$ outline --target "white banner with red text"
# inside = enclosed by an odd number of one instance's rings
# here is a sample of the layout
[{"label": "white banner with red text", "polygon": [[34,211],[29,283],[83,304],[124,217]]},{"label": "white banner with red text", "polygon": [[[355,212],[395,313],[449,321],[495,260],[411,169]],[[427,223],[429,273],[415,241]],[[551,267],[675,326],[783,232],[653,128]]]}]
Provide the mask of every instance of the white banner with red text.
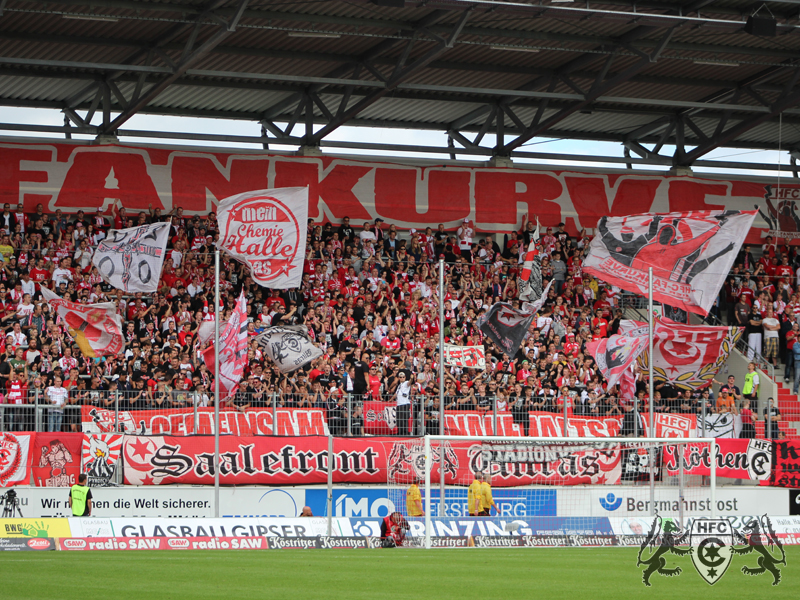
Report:
[{"label": "white banner with red text", "polygon": [[485,350],[483,346],[461,346],[445,343],[444,348],[445,366],[453,366],[461,368],[474,368],[484,370],[486,366]]}]

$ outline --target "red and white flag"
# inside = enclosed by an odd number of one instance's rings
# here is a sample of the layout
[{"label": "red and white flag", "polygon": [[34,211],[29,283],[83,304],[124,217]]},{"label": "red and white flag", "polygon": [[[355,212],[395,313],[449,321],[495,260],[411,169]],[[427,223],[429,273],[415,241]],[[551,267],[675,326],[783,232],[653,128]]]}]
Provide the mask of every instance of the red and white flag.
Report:
[{"label": "red and white flag", "polygon": [[75,340],[85,357],[96,357],[117,355],[124,350],[124,341],[121,316],[116,312],[116,306],[110,302],[94,304],[78,304],[63,299],[42,285],[41,290],[43,297],[65,322],[69,328],[69,333]]},{"label": "red and white flag", "polygon": [[520,300],[528,302],[535,302],[543,296],[542,289],[542,283],[541,260],[540,253],[537,247],[540,237],[540,227],[537,219],[537,225],[530,242],[524,257],[523,267],[520,276]]},{"label": "red and white flag", "polygon": [[608,381],[608,388],[613,387],[622,378],[624,373],[629,372],[635,360],[646,349],[648,342],[648,336],[613,335],[608,338],[604,338],[586,344],[586,349],[596,362],[599,370]]},{"label": "red and white flag", "polygon": [[309,199],[307,186],[253,191],[235,195],[222,200],[219,204],[217,217],[221,234],[217,247],[249,266],[253,281],[264,287],[284,289],[300,286],[306,244],[308,205]]},{"label": "red and white flag", "polygon": [[[246,299],[242,291],[231,316],[220,333],[219,343],[220,347],[219,360],[220,370],[219,377],[221,398],[226,398],[234,393],[238,384],[242,377],[247,361],[248,339],[247,327],[248,325]],[[211,372],[215,374],[214,346],[212,345],[203,352],[204,361]]]},{"label": "red and white flag", "polygon": [[0,434],[0,488],[17,484],[28,484],[30,480],[30,472],[32,460],[33,442],[36,434],[14,434],[6,432]]},{"label": "red and white flag", "polygon": [[[694,326],[677,323],[662,317],[654,319],[654,350],[653,373],[655,382],[667,382],[674,387],[693,390],[705,387],[710,384],[721,367],[726,361],[730,352],[742,334],[742,329],[722,326]],[[627,336],[648,336],[648,324],[640,321],[622,320],[620,324],[620,331]],[[639,356],[637,362],[642,370],[649,370],[649,353],[646,348]]]},{"label": "red and white flag", "polygon": [[653,296],[655,300],[688,311],[704,315],[710,310],[752,224],[757,211],[698,211],[661,214],[641,214],[624,217],[602,217],[598,223],[597,234],[592,241],[583,266],[584,271],[625,290],[644,295],[648,294],[648,269],[653,268]]}]

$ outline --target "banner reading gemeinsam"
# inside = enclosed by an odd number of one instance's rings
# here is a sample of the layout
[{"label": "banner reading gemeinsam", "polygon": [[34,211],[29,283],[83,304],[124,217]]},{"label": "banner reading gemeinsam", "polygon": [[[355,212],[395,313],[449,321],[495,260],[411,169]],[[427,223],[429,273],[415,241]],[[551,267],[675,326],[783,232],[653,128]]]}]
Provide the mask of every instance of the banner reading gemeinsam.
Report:
[{"label": "banner reading gemeinsam", "polygon": [[253,191],[235,195],[221,201],[218,210],[218,220],[220,232],[218,247],[233,257],[245,263],[250,269],[253,280],[264,288],[284,288],[300,287],[307,233],[308,187],[293,187]]}]

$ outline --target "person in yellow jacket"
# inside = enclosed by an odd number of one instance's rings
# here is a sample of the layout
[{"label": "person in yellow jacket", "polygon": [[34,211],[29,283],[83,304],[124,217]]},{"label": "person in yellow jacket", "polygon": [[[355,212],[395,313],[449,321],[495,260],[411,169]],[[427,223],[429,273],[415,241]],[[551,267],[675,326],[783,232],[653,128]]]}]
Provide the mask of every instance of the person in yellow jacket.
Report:
[{"label": "person in yellow jacket", "polygon": [[493,499],[492,495],[491,486],[489,482],[489,474],[485,473],[482,475],[481,488],[481,508],[483,512],[479,513],[483,516],[491,516],[491,508],[494,507],[496,512],[499,512]]},{"label": "person in yellow jacket", "polygon": [[482,494],[481,489],[481,475],[477,470],[474,474],[474,479],[468,489],[468,512],[470,516],[480,516],[482,512],[481,503],[481,498]]},{"label": "person in yellow jacket", "polygon": [[69,497],[69,505],[72,511],[74,517],[91,516],[92,508],[92,494],[90,488],[86,485],[88,476],[84,473],[80,473],[78,479],[78,483],[71,487]]},{"label": "person in yellow jacket", "polygon": [[415,480],[408,488],[406,494],[406,503],[407,513],[409,517],[417,517],[424,516],[424,512],[421,493],[418,485],[419,481]]}]

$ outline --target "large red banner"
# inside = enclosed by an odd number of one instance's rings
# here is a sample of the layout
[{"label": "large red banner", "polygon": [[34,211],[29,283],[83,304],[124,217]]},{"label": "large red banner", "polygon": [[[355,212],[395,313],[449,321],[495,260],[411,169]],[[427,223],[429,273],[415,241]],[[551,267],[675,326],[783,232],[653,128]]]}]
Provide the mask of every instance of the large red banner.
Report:
[{"label": "large red banner", "polygon": [[37,433],[35,439],[32,461],[33,480],[36,486],[47,487],[69,487],[77,483],[81,469],[83,433]]},{"label": "large red banner", "polygon": [[94,210],[107,205],[107,197],[118,198],[129,211],[146,211],[149,205],[169,211],[179,206],[189,213],[205,213],[212,210],[216,201],[247,191],[283,187],[309,187],[309,218],[340,220],[347,215],[354,224],[380,217],[402,228],[423,228],[440,222],[451,228],[467,217],[472,217],[481,231],[508,231],[520,226],[523,213],[535,213],[544,227],[564,221],[572,234],[583,228],[595,228],[601,216],[622,216],[634,213],[715,210],[752,210],[755,205],[763,208],[747,241],[756,242],[768,228],[796,232],[794,200],[800,197],[800,185],[782,182],[779,188],[763,182],[616,173],[606,174],[509,168],[442,166],[427,167],[327,157],[294,157],[225,149],[202,152],[177,149],[71,143],[0,143],[0,199],[13,205],[23,202],[25,212],[33,212],[40,202],[46,210]]},{"label": "large red banner", "polygon": [[[296,436],[317,435],[329,435],[324,409],[276,409],[274,421],[272,409],[258,409],[252,408],[244,411],[229,409],[220,409],[220,434],[241,436],[264,435]],[[118,411],[119,432],[142,435],[210,435],[214,433],[214,408],[197,408],[197,419],[193,409],[172,409],[160,411]],[[86,433],[108,433],[115,432],[116,412],[89,406],[82,406],[82,430]]]},{"label": "large red banner", "polygon": [[[440,452],[444,453],[445,483],[469,485],[475,471],[491,472],[493,486],[503,487],[536,484],[570,485],[620,482],[623,450],[615,443],[600,449],[551,446],[539,447],[515,444],[485,446],[476,441],[434,443],[432,480],[438,483],[440,475]],[[324,484],[328,479],[328,437],[287,438],[273,437],[241,437],[227,436],[220,439],[219,481],[224,484],[247,485],[255,484],[284,485]],[[214,438],[209,436],[175,437],[126,436],[123,445],[125,483],[134,485],[185,484],[212,484],[214,480]],[[420,439],[398,438],[333,438],[334,483],[391,483],[405,486],[424,475],[424,442]]]},{"label": "large red banner", "polygon": [[[770,479],[773,457],[771,440],[750,439],[720,438],[716,440],[714,457],[716,465],[716,476],[721,477],[764,481]],[[677,454],[682,454],[684,473],[691,475],[710,475],[711,458],[710,443],[689,443],[681,446],[682,453],[676,446],[668,446],[663,449],[664,467],[670,476],[679,474],[680,465]]]}]

